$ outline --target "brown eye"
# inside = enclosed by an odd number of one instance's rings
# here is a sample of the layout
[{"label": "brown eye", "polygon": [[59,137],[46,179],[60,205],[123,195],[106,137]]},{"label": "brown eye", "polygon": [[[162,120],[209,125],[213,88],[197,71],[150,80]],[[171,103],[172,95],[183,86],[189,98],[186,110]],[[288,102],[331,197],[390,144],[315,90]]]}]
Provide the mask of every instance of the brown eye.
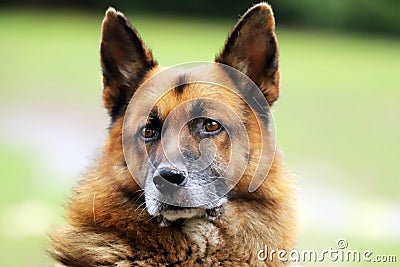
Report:
[{"label": "brown eye", "polygon": [[155,130],[150,127],[152,126],[146,126],[142,128],[141,133],[142,137],[144,137],[146,139],[150,139],[156,137],[156,133],[157,134]]},{"label": "brown eye", "polygon": [[215,132],[220,130],[221,129],[221,125],[216,121],[210,119],[206,119],[204,123],[205,131],[209,133]]}]

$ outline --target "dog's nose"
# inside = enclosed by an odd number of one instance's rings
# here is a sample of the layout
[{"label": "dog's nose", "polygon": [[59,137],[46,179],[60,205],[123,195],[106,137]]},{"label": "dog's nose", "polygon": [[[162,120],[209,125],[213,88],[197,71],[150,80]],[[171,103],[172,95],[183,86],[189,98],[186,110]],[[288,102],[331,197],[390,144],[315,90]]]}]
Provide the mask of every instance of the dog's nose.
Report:
[{"label": "dog's nose", "polygon": [[157,170],[156,174],[153,178],[153,182],[158,190],[163,193],[171,193],[177,191],[178,189],[186,184],[187,177],[185,173],[181,171],[175,169],[167,168],[162,168],[164,169]]}]

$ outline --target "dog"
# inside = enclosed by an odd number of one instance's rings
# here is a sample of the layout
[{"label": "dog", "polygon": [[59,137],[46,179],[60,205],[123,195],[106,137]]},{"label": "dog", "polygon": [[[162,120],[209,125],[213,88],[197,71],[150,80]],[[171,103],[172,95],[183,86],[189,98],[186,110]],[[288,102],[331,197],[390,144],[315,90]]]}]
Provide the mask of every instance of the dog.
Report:
[{"label": "dog", "polygon": [[112,8],[108,9],[103,20],[100,50],[103,81],[103,101],[111,120],[108,137],[102,150],[94,164],[75,186],[66,208],[66,225],[52,232],[50,253],[59,266],[284,266],[288,264],[274,256],[262,261],[258,253],[266,247],[276,250],[292,250],[295,244],[296,219],[294,213],[294,191],[293,184],[279,153],[275,148],[269,108],[278,98],[280,89],[279,55],[272,9],[267,3],[261,3],[252,7],[244,14],[230,33],[222,50],[213,63],[189,68],[181,67],[163,68],[154,60],[151,52],[123,14]]}]

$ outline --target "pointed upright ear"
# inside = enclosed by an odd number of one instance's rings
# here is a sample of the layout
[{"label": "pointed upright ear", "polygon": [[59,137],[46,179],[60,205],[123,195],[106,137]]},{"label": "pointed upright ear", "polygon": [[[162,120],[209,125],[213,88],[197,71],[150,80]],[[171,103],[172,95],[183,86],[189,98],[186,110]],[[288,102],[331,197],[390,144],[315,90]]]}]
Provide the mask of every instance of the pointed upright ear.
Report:
[{"label": "pointed upright ear", "polygon": [[274,30],[275,24],[273,13],[271,7],[265,3],[261,3],[254,6],[247,11],[238,22],[230,34],[220,55],[216,57],[216,62],[228,65],[246,74],[261,90],[270,105],[278,98],[280,84],[279,59],[278,46]]},{"label": "pointed upright ear", "polygon": [[103,78],[103,101],[106,108],[114,121],[125,108],[134,92],[137,88],[144,75],[152,68],[156,65],[151,53],[145,46],[137,32],[131,25],[123,14],[110,7],[106,13],[102,25],[102,35],[100,51],[101,57],[101,62]]}]

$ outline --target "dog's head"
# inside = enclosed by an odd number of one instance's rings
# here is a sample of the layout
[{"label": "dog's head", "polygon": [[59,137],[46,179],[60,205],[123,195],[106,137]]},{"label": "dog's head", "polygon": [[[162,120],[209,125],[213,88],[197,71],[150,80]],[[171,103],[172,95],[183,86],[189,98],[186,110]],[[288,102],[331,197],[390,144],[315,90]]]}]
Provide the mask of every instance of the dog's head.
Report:
[{"label": "dog's head", "polygon": [[[146,47],[136,31],[130,24],[123,14],[111,8],[107,11],[103,24],[101,47],[101,59],[104,86],[103,95],[104,104],[111,117],[111,136],[122,135],[122,139],[115,138],[117,143],[110,142],[115,150],[124,151],[124,159],[136,184],[144,190],[146,208],[149,214],[158,218],[161,225],[167,225],[172,222],[179,222],[190,217],[203,217],[213,220],[219,216],[223,205],[232,198],[250,197],[249,188],[255,175],[262,165],[270,165],[274,151],[273,138],[269,130],[270,117],[263,118],[256,109],[269,111],[268,107],[279,97],[279,75],[277,42],[274,31],[274,20],[271,8],[266,4],[258,4],[247,11],[230,34],[222,51],[216,58],[214,63],[200,65],[190,69],[184,67],[162,68],[155,62],[151,53]],[[128,176],[126,182],[135,183]],[[261,178],[265,178],[268,173],[264,172]]]}]

